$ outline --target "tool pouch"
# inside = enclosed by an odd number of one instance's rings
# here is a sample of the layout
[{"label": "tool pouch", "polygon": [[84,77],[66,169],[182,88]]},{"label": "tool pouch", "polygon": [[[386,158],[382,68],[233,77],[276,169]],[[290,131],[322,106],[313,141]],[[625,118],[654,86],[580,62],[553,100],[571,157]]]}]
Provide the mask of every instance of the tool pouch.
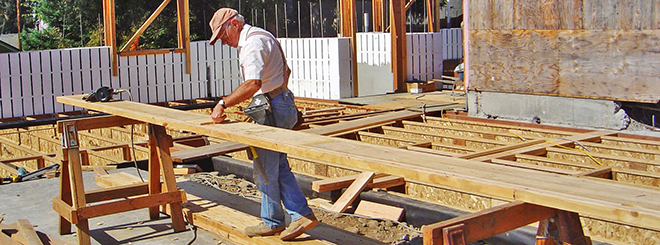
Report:
[{"label": "tool pouch", "polygon": [[268,97],[263,94],[259,94],[261,95],[254,96],[251,101],[249,105],[243,110],[246,116],[248,116],[253,121],[258,124],[271,126],[272,123],[274,123],[272,109]]}]

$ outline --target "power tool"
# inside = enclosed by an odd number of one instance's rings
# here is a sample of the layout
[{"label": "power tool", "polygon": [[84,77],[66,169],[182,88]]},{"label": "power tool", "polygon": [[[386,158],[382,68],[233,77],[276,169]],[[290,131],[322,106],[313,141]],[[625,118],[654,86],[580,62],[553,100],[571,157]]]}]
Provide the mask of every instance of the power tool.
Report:
[{"label": "power tool", "polygon": [[103,102],[107,102],[111,100],[112,100],[113,95],[119,94],[122,90],[115,89],[111,87],[103,86],[95,91],[83,97],[83,100],[91,102],[96,102],[98,101]]},{"label": "power tool", "polygon": [[61,166],[58,164],[54,164],[49,166],[48,166],[38,170],[29,173],[23,168],[19,168],[19,169],[16,176],[9,176],[4,178],[0,178],[0,184],[16,182],[20,182],[29,180],[39,178],[46,172],[52,170],[57,169]]}]

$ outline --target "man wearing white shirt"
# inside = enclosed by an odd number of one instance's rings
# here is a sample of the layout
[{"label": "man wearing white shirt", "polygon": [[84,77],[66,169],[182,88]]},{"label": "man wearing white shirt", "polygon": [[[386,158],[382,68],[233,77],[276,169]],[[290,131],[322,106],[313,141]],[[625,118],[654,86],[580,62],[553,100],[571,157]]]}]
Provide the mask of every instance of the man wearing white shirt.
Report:
[{"label": "man wearing white shirt", "polygon": [[[233,9],[227,8],[220,8],[214,15],[210,22],[210,26],[213,34],[210,40],[211,45],[220,40],[222,44],[237,48],[239,52],[239,61],[244,82],[229,95],[225,97],[215,106],[211,115],[214,122],[222,122],[224,118],[224,110],[228,107],[235,105],[252,98],[261,98],[266,97],[270,103],[269,116],[262,121],[256,120],[261,124],[283,128],[292,129],[298,120],[298,112],[295,106],[293,94],[287,88],[289,70],[279,43],[268,31],[246,24],[244,18]],[[261,167],[255,160],[254,165],[255,181],[262,195],[261,210],[261,217],[263,222],[255,226],[246,227],[245,233],[249,236],[270,236],[281,232],[280,239],[285,240],[291,240],[315,226],[318,222],[308,205],[304,195],[298,185],[288,163],[286,154],[263,149],[256,148],[256,152],[261,163]],[[285,229],[285,216],[282,204],[291,217],[292,223]]]}]

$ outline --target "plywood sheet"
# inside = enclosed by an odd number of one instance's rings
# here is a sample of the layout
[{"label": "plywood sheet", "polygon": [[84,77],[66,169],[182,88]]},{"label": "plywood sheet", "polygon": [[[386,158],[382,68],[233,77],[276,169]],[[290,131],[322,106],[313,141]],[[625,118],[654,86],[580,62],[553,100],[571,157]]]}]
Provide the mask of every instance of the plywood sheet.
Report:
[{"label": "plywood sheet", "polygon": [[520,30],[502,31],[483,30],[470,32],[472,42],[470,46],[471,58],[471,90],[556,95],[573,97],[645,102],[657,102],[660,98],[660,53],[660,30],[623,31],[611,30],[571,30],[549,31],[524,31]]},{"label": "plywood sheet", "polygon": [[482,31],[470,31],[471,38],[470,49],[471,54],[470,59],[470,90],[492,91],[552,93],[558,88],[559,69],[557,65],[558,59],[557,47],[558,47],[557,31],[539,31],[525,30],[495,31],[486,30]]}]

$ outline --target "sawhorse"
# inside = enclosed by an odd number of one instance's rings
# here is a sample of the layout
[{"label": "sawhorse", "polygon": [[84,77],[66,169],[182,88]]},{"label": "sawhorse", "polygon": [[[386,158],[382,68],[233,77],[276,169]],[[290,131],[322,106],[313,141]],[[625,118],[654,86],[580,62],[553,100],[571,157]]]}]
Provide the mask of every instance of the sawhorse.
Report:
[{"label": "sawhorse", "polygon": [[[150,151],[149,162],[149,175],[148,182],[123,186],[95,191],[85,192],[82,177],[82,167],[79,148],[78,131],[104,127],[108,127],[108,122],[99,122],[113,117],[117,121],[116,125],[136,123],[132,120],[111,116],[112,117],[60,121],[57,128],[62,132],[63,148],[62,164],[60,178],[60,196],[53,199],[53,209],[60,214],[59,230],[61,235],[71,233],[71,225],[75,224],[79,245],[87,245],[91,243],[89,233],[88,219],[101,216],[145,208],[149,208],[150,219],[156,219],[159,215],[159,206],[167,205],[169,209],[174,231],[177,232],[185,230],[185,223],[182,211],[182,203],[186,203],[186,193],[182,190],[178,190],[173,170],[170,148],[173,144],[172,137],[167,134],[163,126],[149,124],[149,147]],[[90,205],[91,203],[110,200],[116,200],[95,205]],[[160,182],[161,171],[163,178],[163,191]]]}]

